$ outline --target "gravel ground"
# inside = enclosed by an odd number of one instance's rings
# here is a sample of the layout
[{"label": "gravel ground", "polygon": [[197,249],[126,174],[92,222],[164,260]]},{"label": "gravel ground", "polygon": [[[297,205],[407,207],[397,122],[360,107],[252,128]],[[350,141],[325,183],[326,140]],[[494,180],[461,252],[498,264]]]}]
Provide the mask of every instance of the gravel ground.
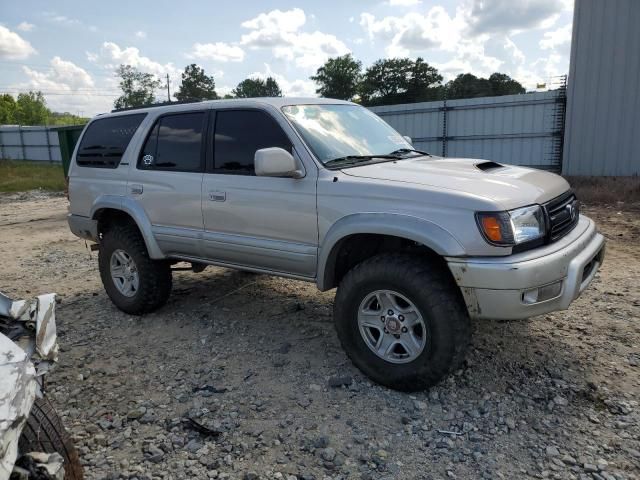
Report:
[{"label": "gravel ground", "polygon": [[567,311],[516,322],[481,321],[474,324],[473,343],[463,368],[428,392],[408,395],[373,385],[352,366],[338,344],[332,323],[333,292],[319,293],[312,284],[215,268],[200,273],[176,272],[173,293],[166,307],[142,318],[125,315],[112,305],[101,287],[94,254],[67,231],[65,198],[24,194],[0,197],[0,254],[3,258],[0,289],[18,298],[54,290],[59,293],[58,320],[61,351],[59,367],[49,376],[49,392],[79,448],[87,479],[170,479],[174,478],[263,479],[397,479],[482,478],[639,479],[640,471],[640,212],[603,207],[586,207],[608,239],[606,262],[592,287]]}]

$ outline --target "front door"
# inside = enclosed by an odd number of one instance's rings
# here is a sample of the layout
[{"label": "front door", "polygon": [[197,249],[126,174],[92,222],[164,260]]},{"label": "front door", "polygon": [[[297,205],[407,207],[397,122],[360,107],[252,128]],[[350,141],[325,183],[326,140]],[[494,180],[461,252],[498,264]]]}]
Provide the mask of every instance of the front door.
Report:
[{"label": "front door", "polygon": [[269,147],[281,147],[298,156],[288,135],[283,129],[289,127],[283,120],[278,121],[269,112],[256,109],[220,109],[213,114],[215,125],[211,151],[214,159],[204,176],[202,204],[205,230],[202,250],[208,259],[236,266],[247,266],[309,278],[315,276],[318,240],[316,205],[316,191],[317,169],[314,165],[306,165],[306,175],[299,179],[255,176],[254,157],[256,150]]},{"label": "front door", "polygon": [[162,251],[167,255],[180,255],[199,256],[203,225],[201,201],[201,194],[205,157],[205,144],[203,140],[208,120],[208,111],[173,113],[160,116],[156,121],[147,138],[138,158],[136,167],[131,170],[128,182],[129,195],[141,205],[150,221],[154,235]]}]

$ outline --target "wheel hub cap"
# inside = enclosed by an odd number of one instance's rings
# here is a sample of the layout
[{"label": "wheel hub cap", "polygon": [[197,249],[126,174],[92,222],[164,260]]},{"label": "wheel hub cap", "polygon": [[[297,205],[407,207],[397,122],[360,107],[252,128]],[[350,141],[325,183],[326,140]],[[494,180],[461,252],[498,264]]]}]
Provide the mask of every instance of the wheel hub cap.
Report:
[{"label": "wheel hub cap", "polygon": [[112,281],[119,292],[123,295],[128,297],[132,297],[137,293],[139,286],[139,278],[136,265],[132,257],[124,250],[118,249],[112,253],[110,261],[110,270]]},{"label": "wheel hub cap", "polygon": [[411,300],[403,295],[391,290],[377,290],[365,296],[360,305],[358,312],[358,324],[361,336],[369,349],[379,357],[391,363],[407,363],[412,361],[422,354],[427,343],[428,330],[420,312]]}]

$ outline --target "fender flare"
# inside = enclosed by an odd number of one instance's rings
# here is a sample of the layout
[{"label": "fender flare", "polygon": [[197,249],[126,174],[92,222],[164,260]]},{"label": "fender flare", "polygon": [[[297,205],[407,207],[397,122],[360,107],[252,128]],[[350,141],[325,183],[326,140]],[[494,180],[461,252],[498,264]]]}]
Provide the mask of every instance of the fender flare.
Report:
[{"label": "fender flare", "polygon": [[325,236],[319,251],[317,285],[320,290],[324,291],[334,287],[332,280],[334,273],[340,241],[353,234],[376,234],[394,236],[414,241],[429,248],[441,256],[461,256],[465,254],[463,246],[453,235],[433,222],[409,215],[386,213],[363,213],[350,215],[343,217],[333,224]]},{"label": "fender flare", "polygon": [[126,197],[114,195],[99,195],[96,199],[90,211],[90,217],[95,220],[97,219],[97,213],[103,209],[109,209],[118,210],[128,214],[135,222],[143,237],[150,258],[155,259],[164,259],[166,257],[160,248],[153,234],[152,226],[143,208],[136,202],[132,199]]}]

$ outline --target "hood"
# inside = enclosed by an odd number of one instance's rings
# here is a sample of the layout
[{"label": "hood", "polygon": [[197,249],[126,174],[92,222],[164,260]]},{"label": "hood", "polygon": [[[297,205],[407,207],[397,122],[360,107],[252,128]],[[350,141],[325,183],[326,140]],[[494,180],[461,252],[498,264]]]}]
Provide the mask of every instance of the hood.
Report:
[{"label": "hood", "polygon": [[560,195],[569,189],[569,185],[561,176],[541,170],[500,164],[484,160],[463,158],[420,157],[415,159],[410,159],[359,166],[341,170],[345,174],[357,177],[398,182],[463,192],[482,197],[497,203],[506,210],[536,203],[543,203]]}]

